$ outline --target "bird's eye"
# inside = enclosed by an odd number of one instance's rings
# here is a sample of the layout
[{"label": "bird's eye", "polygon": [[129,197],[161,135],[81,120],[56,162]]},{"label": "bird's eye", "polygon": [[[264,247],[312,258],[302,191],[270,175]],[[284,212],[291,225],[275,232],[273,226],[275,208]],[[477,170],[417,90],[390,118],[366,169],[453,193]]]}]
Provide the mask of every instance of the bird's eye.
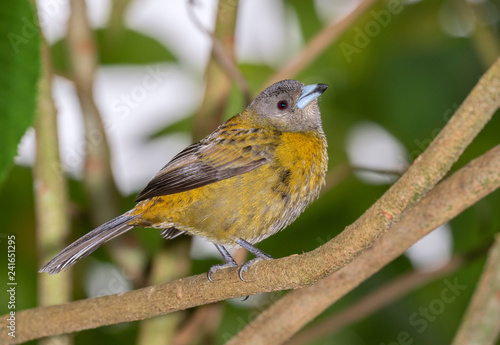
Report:
[{"label": "bird's eye", "polygon": [[288,105],[287,101],[283,100],[282,100],[277,103],[277,106],[279,110],[283,110],[287,109]]}]

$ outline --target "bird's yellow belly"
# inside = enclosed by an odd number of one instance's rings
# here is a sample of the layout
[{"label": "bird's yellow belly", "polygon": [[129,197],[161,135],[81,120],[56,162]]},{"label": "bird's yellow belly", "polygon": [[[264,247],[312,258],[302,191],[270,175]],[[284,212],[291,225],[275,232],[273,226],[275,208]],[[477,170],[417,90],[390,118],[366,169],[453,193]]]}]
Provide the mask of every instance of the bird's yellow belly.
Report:
[{"label": "bird's yellow belly", "polygon": [[225,245],[234,244],[237,239],[241,238],[251,243],[256,243],[268,237],[294,221],[317,196],[324,181],[327,161],[326,150],[326,143],[323,138],[318,136],[308,137],[301,133],[287,133],[283,139],[283,144],[278,147],[273,160],[247,173],[191,190],[175,194],[152,198],[137,205],[135,211],[142,214],[140,226],[162,228],[173,227],[193,235],[202,236],[215,243]]}]

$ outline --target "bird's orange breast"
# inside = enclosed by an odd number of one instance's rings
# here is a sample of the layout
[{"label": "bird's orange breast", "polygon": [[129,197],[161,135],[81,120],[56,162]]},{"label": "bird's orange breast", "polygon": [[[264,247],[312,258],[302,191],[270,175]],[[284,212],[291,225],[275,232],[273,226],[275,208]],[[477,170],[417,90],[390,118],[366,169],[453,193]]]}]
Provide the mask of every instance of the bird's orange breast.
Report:
[{"label": "bird's orange breast", "polygon": [[192,235],[202,236],[217,244],[230,245],[240,238],[252,243],[256,243],[275,233],[294,221],[317,196],[324,182],[327,165],[326,139],[322,133],[314,132],[304,133],[281,133],[277,138],[278,142],[272,158],[265,164],[249,172],[188,191],[154,198],[140,202],[132,212],[143,215],[136,220],[138,226],[161,228],[175,227]]}]

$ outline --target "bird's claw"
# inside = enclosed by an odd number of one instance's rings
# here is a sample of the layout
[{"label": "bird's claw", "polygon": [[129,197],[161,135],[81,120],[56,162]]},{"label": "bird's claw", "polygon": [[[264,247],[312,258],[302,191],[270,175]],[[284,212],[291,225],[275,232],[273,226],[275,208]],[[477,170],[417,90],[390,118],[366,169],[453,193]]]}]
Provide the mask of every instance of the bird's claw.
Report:
[{"label": "bird's claw", "polygon": [[270,260],[273,258],[271,257],[267,258],[261,257],[257,257],[245,263],[240,267],[239,271],[239,275],[240,279],[244,282],[246,282],[244,278],[243,277],[243,273],[247,271],[252,265],[259,261]]},{"label": "bird's claw", "polygon": [[217,264],[212,266],[209,270],[207,274],[208,278],[209,281],[213,283],[213,281],[211,277],[212,274],[221,269],[227,268],[230,267],[234,267],[239,266],[235,263],[237,262],[227,262],[223,264]]}]

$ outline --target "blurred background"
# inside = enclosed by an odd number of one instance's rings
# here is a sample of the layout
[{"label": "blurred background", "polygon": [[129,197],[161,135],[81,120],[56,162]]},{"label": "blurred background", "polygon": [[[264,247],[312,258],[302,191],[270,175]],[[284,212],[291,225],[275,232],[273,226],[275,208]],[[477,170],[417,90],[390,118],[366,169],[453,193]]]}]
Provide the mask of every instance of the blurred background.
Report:
[{"label": "blurred background", "polygon": [[[258,245],[276,258],[309,251],[330,240],[371,206],[435,137],[485,71],[500,54],[500,2],[487,0],[383,1],[358,1],[240,0],[237,8],[219,7],[237,15],[233,34],[215,43],[234,48],[234,59],[253,97],[266,87],[276,74],[303,52],[311,52],[313,59],[287,76],[307,84],[324,83],[330,86],[320,100],[324,129],[329,143],[329,180],[322,196],[291,226]],[[77,88],[71,65],[79,59],[69,52],[68,31],[71,8],[69,1],[41,0],[37,1],[41,27],[51,49],[54,71],[53,96],[58,112],[58,134],[62,168],[67,178],[71,227],[65,245],[78,238],[101,223],[133,207],[133,199],[153,175],[179,151],[246,107],[241,85],[229,79],[221,82],[211,73],[213,37],[218,10],[217,0],[176,1],[154,0],[86,0],[86,12],[95,42],[97,67],[87,75],[92,77],[91,98],[106,134],[89,131],[84,115],[85,101]],[[294,344],[396,344],[402,331],[415,343],[450,344],[480,275],[488,245],[500,227],[500,194],[498,190],[431,234],[316,319],[303,334]],[[112,294],[207,271],[210,266],[222,260],[213,245],[185,236],[169,241],[162,240],[157,230],[136,229],[96,251],[71,269],[73,300]],[[227,301],[146,321],[109,326],[74,334],[74,344],[222,344],[285,292]],[[17,310],[36,307],[38,270],[43,264],[38,258],[32,168],[35,155],[35,134],[32,128],[25,132],[14,164],[0,189],[0,206],[3,216],[2,236],[17,235]],[[423,278],[373,311],[361,311],[350,323],[336,326],[335,315],[386,285],[409,274],[439,272]],[[86,181],[85,153],[94,146],[103,146],[108,143],[112,177],[103,189],[93,189]],[[495,116],[454,166],[454,171],[499,143],[500,121]],[[325,49],[315,55],[309,45],[322,32],[344,21],[363,5],[339,36],[325,44]],[[442,290],[455,280],[463,286],[451,303],[442,301]],[[443,271],[455,257],[465,258],[460,264]],[[224,101],[210,106],[210,94],[223,97]],[[226,92],[218,88],[229,84]]]}]

